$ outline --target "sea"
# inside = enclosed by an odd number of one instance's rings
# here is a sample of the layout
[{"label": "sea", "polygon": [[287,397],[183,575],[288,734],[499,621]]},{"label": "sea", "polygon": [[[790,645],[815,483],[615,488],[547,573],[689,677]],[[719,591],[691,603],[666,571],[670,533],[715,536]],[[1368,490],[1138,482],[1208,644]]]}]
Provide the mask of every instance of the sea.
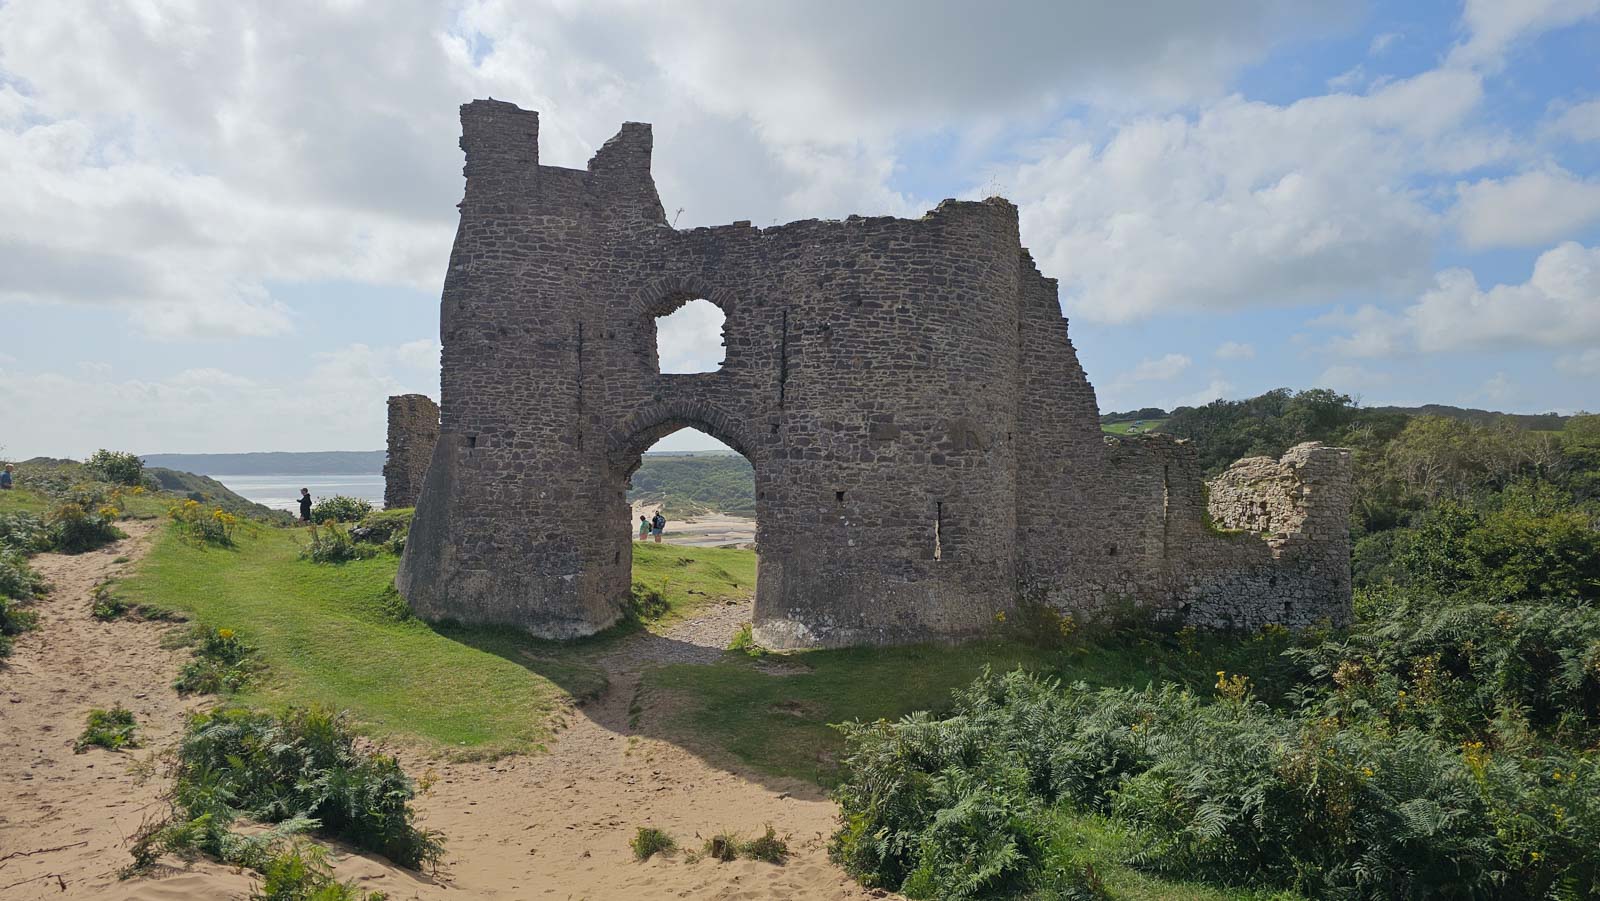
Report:
[{"label": "sea", "polygon": [[385,482],[381,474],[308,475],[304,474],[278,475],[235,475],[217,474],[212,477],[248,500],[279,510],[297,511],[301,487],[308,488],[315,502],[338,494],[367,500],[376,508],[382,508]]}]

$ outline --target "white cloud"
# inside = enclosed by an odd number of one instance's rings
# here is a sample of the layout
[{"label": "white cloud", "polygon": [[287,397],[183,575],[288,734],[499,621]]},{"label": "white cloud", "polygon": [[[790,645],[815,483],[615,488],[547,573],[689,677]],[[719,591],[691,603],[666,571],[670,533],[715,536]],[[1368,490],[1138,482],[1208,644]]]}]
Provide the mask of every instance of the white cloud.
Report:
[{"label": "white cloud", "polygon": [[1224,399],[1234,394],[1235,386],[1224,379],[1217,377],[1213,377],[1204,388],[1182,397],[1172,407],[1189,406],[1194,407],[1203,406],[1219,399]]},{"label": "white cloud", "polygon": [[1573,24],[1600,13],[1600,0],[1466,0],[1462,18],[1470,37],[1452,51],[1449,62],[1456,64],[1496,67],[1513,44],[1530,39],[1545,32]]},{"label": "white cloud", "polygon": [[1481,384],[1475,394],[1470,395],[1470,399],[1496,403],[1504,403],[1514,398],[1517,392],[1514,384],[1505,372],[1498,372]]},{"label": "white cloud", "polygon": [[1591,348],[1576,353],[1558,357],[1555,362],[1555,367],[1558,371],[1574,376],[1600,378],[1600,349]]},{"label": "white cloud", "polygon": [[1600,100],[1591,100],[1586,102],[1556,107],[1555,117],[1545,125],[1546,132],[1557,137],[1580,142],[1600,142]]},{"label": "white cloud", "polygon": [[672,313],[656,320],[658,356],[660,371],[668,373],[713,372],[720,367],[724,358],[723,332],[724,314],[715,304],[702,298],[688,302]]},{"label": "white cloud", "polygon": [[1395,32],[1385,32],[1374,36],[1369,45],[1368,56],[1376,56],[1382,54],[1398,40],[1402,35]]},{"label": "white cloud", "polygon": [[1324,370],[1318,377],[1316,385],[1346,393],[1359,395],[1363,391],[1387,387],[1392,381],[1391,375],[1375,370],[1369,366],[1359,366],[1347,364],[1336,364]]},{"label": "white cloud", "polygon": [[1170,353],[1161,357],[1143,360],[1121,378],[1131,381],[1167,381],[1175,378],[1190,367],[1192,361],[1187,355]]},{"label": "white cloud", "polygon": [[426,393],[438,399],[438,382],[408,363],[411,345],[376,347],[357,344],[315,355],[304,374],[280,383],[255,380],[215,368],[193,368],[150,379],[118,379],[113,372],[87,370],[75,374],[6,372],[7,416],[30,425],[9,452],[18,456],[46,455],[79,457],[110,441],[137,453],[381,448],[386,430],[384,397],[400,393]]},{"label": "white cloud", "polygon": [[1226,341],[1217,347],[1214,354],[1218,359],[1235,360],[1253,359],[1256,355],[1256,350],[1252,344],[1232,341]]},{"label": "white cloud", "polygon": [[1045,271],[1060,277],[1069,314],[1101,322],[1122,322],[1174,310],[1222,310],[1328,302],[1351,294],[1409,294],[1425,285],[1441,218],[1408,182],[1419,175],[1456,173],[1506,155],[1504,142],[1478,136],[1466,125],[1483,91],[1479,76],[1463,71],[1435,71],[1384,86],[1364,96],[1328,95],[1280,106],[1230,97],[1193,116],[1139,117],[1122,124],[1102,146],[1076,136],[1039,146],[1020,167],[999,175],[1021,207],[1023,235]]},{"label": "white cloud", "polygon": [[1330,348],[1346,356],[1382,357],[1412,351],[1427,353],[1476,349],[1505,349],[1519,347],[1571,347],[1600,343],[1600,248],[1587,248],[1569,241],[1539,255],[1527,282],[1482,289],[1470,271],[1457,268],[1438,273],[1434,288],[1422,294],[1415,304],[1394,314],[1368,305],[1353,313],[1322,317],[1312,324],[1349,328],[1349,333],[1331,339]]},{"label": "white cloud", "polygon": [[28,279],[8,278],[1,301],[116,304],[153,334],[171,338],[278,334],[295,323],[271,292],[276,283],[334,279],[438,290],[460,193],[455,107],[467,98],[495,95],[541,111],[541,156],[546,162],[579,166],[625,120],[657,120],[657,177],[670,210],[687,206],[682,224],[866,213],[917,214],[923,204],[885,187],[896,163],[892,139],[901,132],[935,132],[961,120],[977,135],[1082,96],[1114,94],[1194,100],[1214,93],[1280,36],[1350,18],[1354,2],[1228,0],[1199,7],[1181,0],[1138,0],[1101,10],[1044,2],[981,8],[955,0],[814,4],[516,3],[505,0],[94,4],[85,0],[11,0],[0,12],[0,272],[26,259]]},{"label": "white cloud", "polygon": [[1457,188],[1459,199],[1455,212],[1457,223],[1468,245],[1475,248],[1546,245],[1593,221],[1600,220],[1600,181],[1579,178],[1557,166],[1499,179],[1486,179]]}]

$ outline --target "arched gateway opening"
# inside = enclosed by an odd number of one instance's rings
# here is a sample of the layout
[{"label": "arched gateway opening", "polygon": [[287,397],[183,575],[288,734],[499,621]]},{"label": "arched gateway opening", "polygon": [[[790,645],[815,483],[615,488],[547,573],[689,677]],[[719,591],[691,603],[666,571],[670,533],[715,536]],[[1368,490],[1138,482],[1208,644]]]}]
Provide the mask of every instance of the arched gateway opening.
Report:
[{"label": "arched gateway opening", "polygon": [[[664,569],[692,566],[699,557],[727,557],[726,550],[736,551],[731,560],[750,575],[729,578],[723,588],[731,600],[757,597],[756,564],[741,557],[757,553],[760,509],[764,501],[761,470],[746,450],[748,441],[727,417],[686,404],[666,404],[630,420],[607,454],[611,505],[620,515],[606,518],[616,531],[615,579],[630,590],[635,580],[672,594],[683,590]],[[718,549],[710,555],[696,549]],[[642,555],[635,566],[635,548]]]}]

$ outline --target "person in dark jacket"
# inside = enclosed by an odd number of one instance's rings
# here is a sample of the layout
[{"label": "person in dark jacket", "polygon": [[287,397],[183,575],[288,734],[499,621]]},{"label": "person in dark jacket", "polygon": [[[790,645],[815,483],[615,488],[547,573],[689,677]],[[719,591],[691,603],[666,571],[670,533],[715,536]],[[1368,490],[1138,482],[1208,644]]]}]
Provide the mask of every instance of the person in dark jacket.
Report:
[{"label": "person in dark jacket", "polygon": [[299,500],[300,514],[300,518],[302,522],[310,523],[311,519],[312,498],[308,488],[302,488]]}]

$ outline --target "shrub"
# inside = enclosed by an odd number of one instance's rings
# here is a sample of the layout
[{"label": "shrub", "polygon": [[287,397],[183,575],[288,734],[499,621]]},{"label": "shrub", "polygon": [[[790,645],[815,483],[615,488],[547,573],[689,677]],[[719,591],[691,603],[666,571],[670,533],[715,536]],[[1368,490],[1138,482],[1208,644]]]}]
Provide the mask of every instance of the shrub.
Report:
[{"label": "shrub", "polygon": [[655,854],[668,854],[676,848],[676,841],[669,835],[661,830],[649,827],[639,827],[630,843],[634,856],[636,860],[643,861]]},{"label": "shrub", "polygon": [[787,859],[788,853],[787,843],[777,837],[773,827],[769,823],[766,827],[764,834],[740,846],[740,854],[747,858],[780,865]]},{"label": "shrub", "polygon": [[753,658],[759,658],[767,655],[767,650],[759,645],[756,641],[753,632],[753,625],[749,623],[743,623],[728,644],[727,651],[741,652]]},{"label": "shrub", "polygon": [[23,553],[4,546],[0,546],[0,597],[18,600],[28,600],[39,596],[44,590],[44,581],[29,566]]},{"label": "shrub", "polygon": [[830,848],[836,860],[870,885],[899,888],[912,897],[1000,897],[1041,890],[1064,872],[1094,888],[1088,872],[1052,859],[1052,810],[1105,811],[1134,827],[1139,850],[1129,862],[1181,877],[1295,890],[1312,897],[1591,897],[1600,889],[1600,864],[1589,851],[1600,838],[1600,756],[1539,743],[1512,719],[1502,722],[1484,742],[1455,743],[1409,725],[1321,710],[1278,712],[1251,697],[1248,680],[1220,673],[1215,701],[1169,685],[1138,691],[1067,686],[1019,673],[983,677],[958,696],[954,714],[940,721],[919,713],[896,723],[846,724],[847,778],[838,791],[844,821]]},{"label": "shrub", "polygon": [[87,716],[86,728],[74,744],[75,751],[81,753],[92,747],[100,747],[112,750],[137,746],[135,715],[118,704],[109,710],[92,709]]},{"label": "shrub", "polygon": [[227,827],[239,813],[263,822],[310,828],[380,854],[399,865],[415,869],[437,863],[444,849],[438,833],[416,829],[411,804],[416,789],[392,756],[356,748],[355,738],[341,718],[323,709],[293,709],[281,716],[241,709],[224,709],[193,717],[177,750],[173,796],[174,818],[162,827],[167,840],[196,832],[191,846],[225,858]]},{"label": "shrub", "polygon": [[310,544],[302,550],[300,556],[315,563],[328,564],[339,564],[351,561],[371,558],[379,552],[378,548],[352,540],[350,533],[336,522],[329,521],[320,526],[310,526]]},{"label": "shrub", "polygon": [[101,621],[110,621],[119,618],[133,608],[127,602],[112,594],[110,590],[110,583],[103,582],[94,586],[91,592],[91,617]]},{"label": "shrub", "polygon": [[71,554],[92,550],[126,536],[112,524],[115,517],[115,511],[111,510],[108,517],[106,507],[91,513],[77,503],[63,503],[51,514],[49,524],[52,547],[61,552]]},{"label": "shrub", "polygon": [[634,581],[631,586],[629,597],[624,615],[627,620],[637,623],[645,623],[660,619],[670,611],[670,604],[661,591],[639,581]]},{"label": "shrub", "polygon": [[336,879],[323,849],[313,844],[290,840],[270,852],[257,868],[264,880],[252,897],[252,901],[383,901],[387,896],[380,892],[367,893],[360,890],[354,880],[342,882]]},{"label": "shrub", "polygon": [[1426,516],[1421,524],[1397,539],[1393,559],[1404,583],[1446,595],[1472,594],[1492,599],[1519,601],[1560,598],[1600,604],[1600,533],[1581,510],[1567,509],[1535,490],[1508,493],[1501,509],[1483,512],[1461,504],[1444,503]]},{"label": "shrub", "polygon": [[254,648],[244,642],[231,628],[201,629],[200,637],[193,651],[191,660],[185,663],[173,687],[181,694],[212,694],[235,693],[244,689],[254,682],[261,668]]},{"label": "shrub", "polygon": [[24,513],[0,514],[0,551],[10,549],[26,555],[50,550],[51,540],[48,526],[35,515]]},{"label": "shrub", "polygon": [[37,615],[22,608],[19,601],[0,595],[0,659],[9,656],[12,648],[12,637],[37,627]]},{"label": "shrub", "polygon": [[105,449],[99,449],[86,462],[87,466],[100,474],[105,481],[120,485],[133,486],[141,485],[143,480],[144,463],[138,456],[131,453],[110,451]]},{"label": "shrub", "polygon": [[208,509],[199,502],[191,498],[168,508],[168,516],[174,522],[179,533],[194,541],[221,546],[231,546],[238,523],[237,517],[219,508]]},{"label": "shrub", "polygon": [[738,837],[732,833],[721,833],[708,840],[704,849],[705,855],[722,862],[730,862],[738,859],[740,843]]},{"label": "shrub", "polygon": [[392,552],[397,554],[403,551],[406,538],[414,512],[414,508],[397,508],[373,512],[362,518],[358,525],[350,529],[350,535],[355,541],[383,546]]},{"label": "shrub", "polygon": [[336,495],[317,502],[311,510],[311,521],[316,524],[334,522],[353,523],[358,522],[373,512],[373,506],[369,501],[342,495]]}]

